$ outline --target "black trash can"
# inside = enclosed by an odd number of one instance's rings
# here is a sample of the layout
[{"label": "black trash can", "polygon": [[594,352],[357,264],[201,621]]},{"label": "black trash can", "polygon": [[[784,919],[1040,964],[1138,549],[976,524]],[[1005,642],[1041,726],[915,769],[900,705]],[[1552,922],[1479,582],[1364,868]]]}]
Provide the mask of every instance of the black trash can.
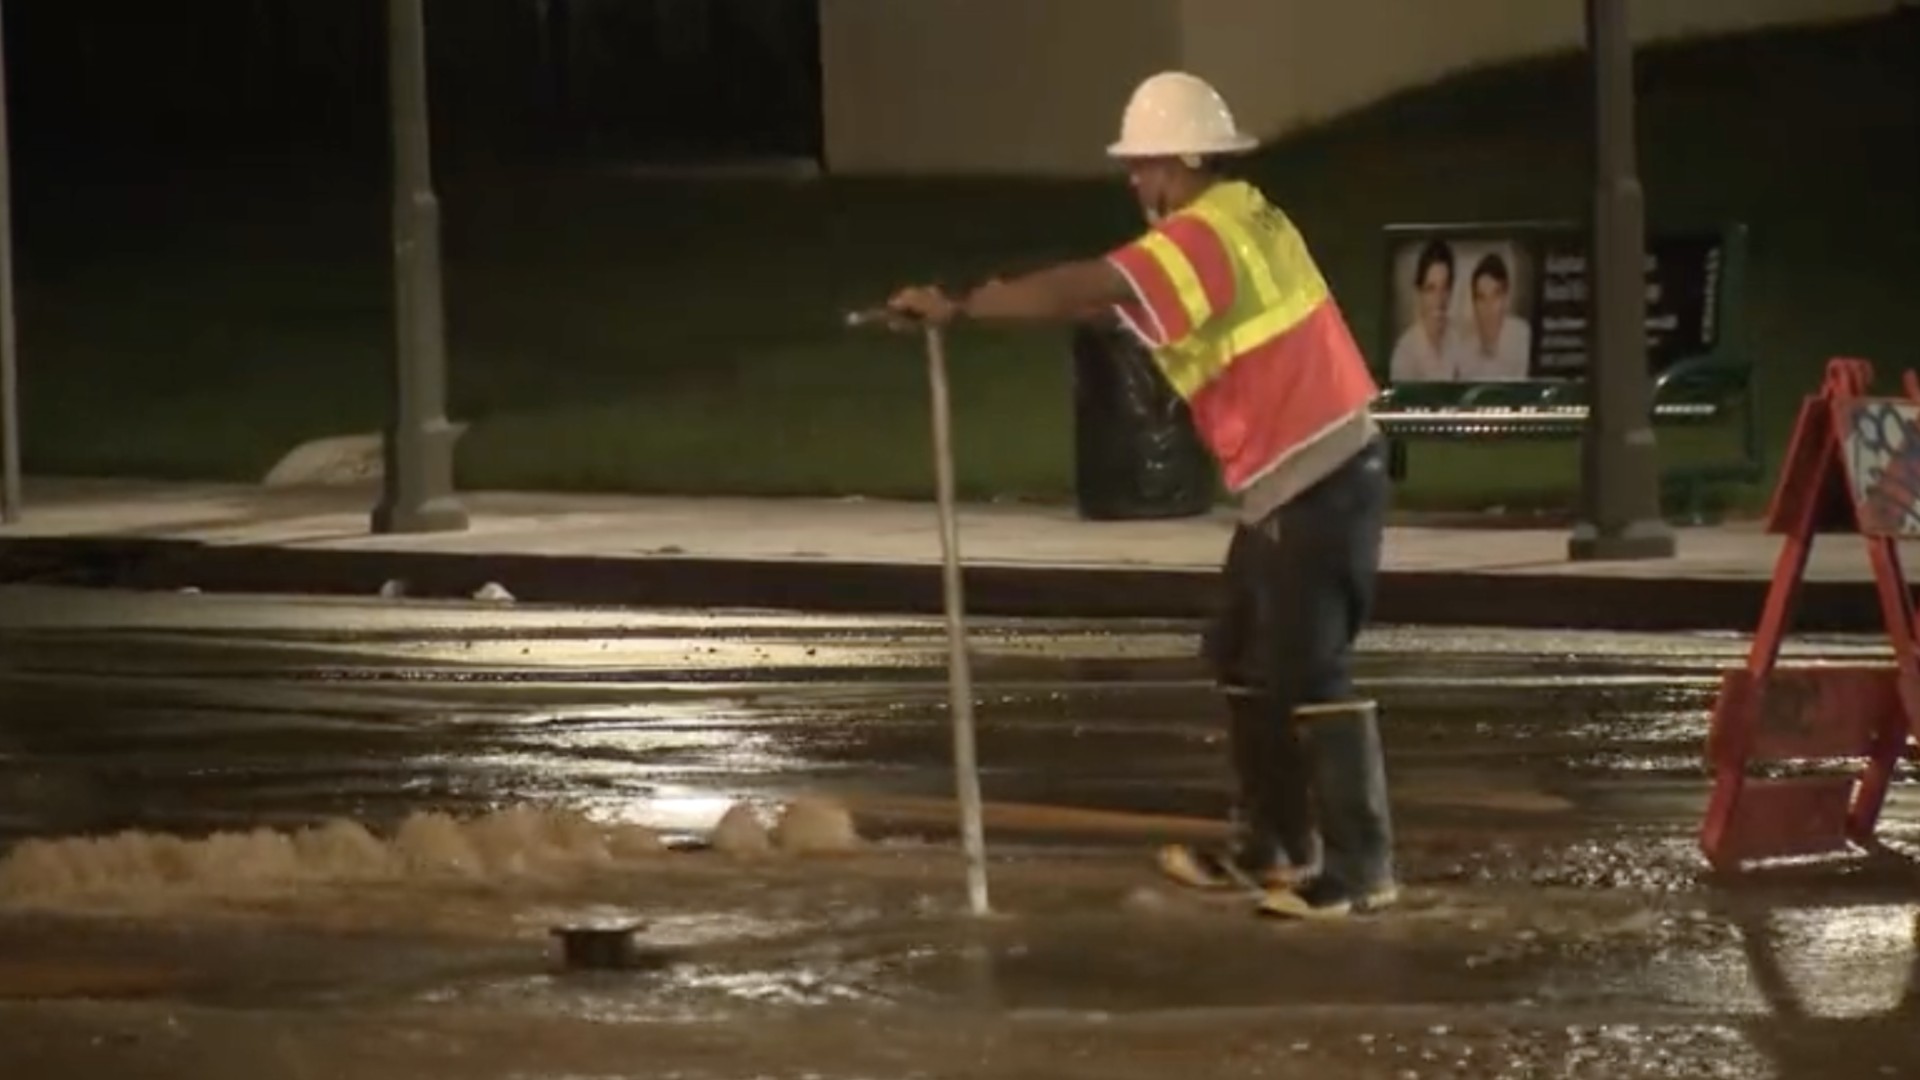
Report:
[{"label": "black trash can", "polygon": [[1116,321],[1081,323],[1073,334],[1075,421],[1075,484],[1080,516],[1090,520],[1128,520],[1188,517],[1207,513],[1216,495],[1213,459],[1199,438],[1186,404],[1167,382],[1143,344]]}]

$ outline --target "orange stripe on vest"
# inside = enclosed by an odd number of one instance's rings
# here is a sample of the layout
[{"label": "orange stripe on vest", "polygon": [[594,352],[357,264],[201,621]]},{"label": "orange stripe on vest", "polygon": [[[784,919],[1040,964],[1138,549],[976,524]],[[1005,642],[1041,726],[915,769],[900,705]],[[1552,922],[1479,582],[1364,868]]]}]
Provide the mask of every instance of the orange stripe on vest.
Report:
[{"label": "orange stripe on vest", "polygon": [[1188,400],[1198,429],[1219,460],[1228,489],[1238,494],[1304,446],[1367,406],[1379,391],[1366,362],[1295,224],[1249,184],[1226,181],[1110,257],[1132,283],[1140,302],[1121,306],[1122,314],[1143,333],[1169,383]]},{"label": "orange stripe on vest", "polygon": [[1377,395],[1377,387],[1336,304],[1330,298],[1287,332],[1233,359],[1222,373],[1194,394],[1189,403],[1196,425],[1222,465],[1224,482],[1236,494],[1283,462],[1304,445],[1367,405]]}]

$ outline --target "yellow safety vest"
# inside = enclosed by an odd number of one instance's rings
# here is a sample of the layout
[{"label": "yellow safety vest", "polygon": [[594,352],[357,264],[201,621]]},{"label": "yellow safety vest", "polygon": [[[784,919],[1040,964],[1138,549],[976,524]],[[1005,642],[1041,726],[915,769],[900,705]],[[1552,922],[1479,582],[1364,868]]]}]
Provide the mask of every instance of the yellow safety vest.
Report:
[{"label": "yellow safety vest", "polygon": [[1293,453],[1368,406],[1379,392],[1361,351],[1297,228],[1253,186],[1239,181],[1220,183],[1109,258],[1131,283],[1136,299],[1120,307],[1121,318],[1146,342],[1172,386],[1187,401],[1199,432],[1220,462],[1227,487],[1237,494],[1287,460]]}]

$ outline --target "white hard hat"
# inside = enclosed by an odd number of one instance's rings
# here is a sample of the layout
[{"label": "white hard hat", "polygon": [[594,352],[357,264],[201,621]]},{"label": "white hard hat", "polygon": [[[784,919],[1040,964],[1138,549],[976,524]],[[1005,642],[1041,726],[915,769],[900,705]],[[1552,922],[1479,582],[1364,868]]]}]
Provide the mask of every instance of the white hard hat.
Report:
[{"label": "white hard hat", "polygon": [[1178,157],[1246,152],[1257,146],[1259,141],[1241,132],[1222,96],[1204,80],[1187,73],[1174,71],[1157,74],[1143,81],[1134,92],[1123,115],[1120,140],[1109,147],[1108,154],[1115,158]]}]

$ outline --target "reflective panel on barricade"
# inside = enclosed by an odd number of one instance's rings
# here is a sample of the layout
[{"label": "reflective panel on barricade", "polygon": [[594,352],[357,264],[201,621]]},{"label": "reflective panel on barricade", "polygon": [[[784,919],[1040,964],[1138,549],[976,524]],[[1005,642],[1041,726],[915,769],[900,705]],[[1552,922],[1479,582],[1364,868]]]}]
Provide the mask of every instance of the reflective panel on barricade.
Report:
[{"label": "reflective panel on barricade", "polygon": [[[1717,869],[1731,870],[1751,861],[1838,853],[1872,843],[1891,778],[1911,737],[1920,736],[1920,660],[1915,651],[1915,605],[1901,565],[1898,541],[1920,535],[1920,380],[1906,372],[1903,398],[1869,398],[1873,369],[1863,360],[1831,360],[1820,392],[1803,403],[1768,515],[1768,530],[1784,539],[1745,668],[1726,673],[1713,712],[1706,753],[1715,784],[1701,835],[1702,852]],[[1782,670],[1775,667],[1816,534],[1862,536],[1872,567],[1895,663],[1881,668],[1815,666]],[[1795,772],[1792,776],[1752,775],[1755,765]]]},{"label": "reflective panel on barricade", "polygon": [[1865,536],[1920,537],[1920,401],[1892,399],[1865,399],[1846,403],[1839,417],[1850,493],[1858,514],[1860,530]]}]

